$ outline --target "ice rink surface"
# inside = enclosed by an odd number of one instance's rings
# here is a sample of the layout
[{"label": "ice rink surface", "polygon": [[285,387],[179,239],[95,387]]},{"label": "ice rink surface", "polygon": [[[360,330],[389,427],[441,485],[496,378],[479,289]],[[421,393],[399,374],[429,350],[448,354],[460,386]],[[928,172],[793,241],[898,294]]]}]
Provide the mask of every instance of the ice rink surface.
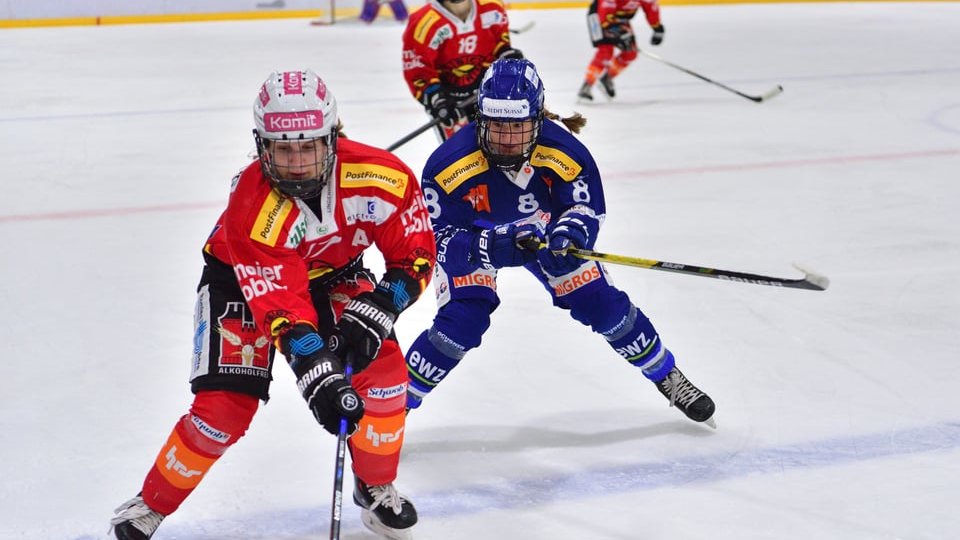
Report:
[{"label": "ice rink surface", "polygon": [[[539,65],[551,111],[581,111],[590,121],[581,137],[596,156],[605,180],[609,215],[596,248],[612,253],[795,278],[794,261],[830,277],[828,292],[786,290],[611,266],[615,282],[650,316],[686,374],[716,400],[718,431],[688,421],[590,331],[551,306],[540,286],[520,269],[500,273],[502,302],[485,340],[409,419],[398,485],[420,508],[416,539],[947,539],[960,534],[960,113],[960,3],[856,3],[663,8],[666,38],[657,55],[754,95],[783,84],[783,95],[759,105],[642,56],[617,80],[619,96],[584,106],[573,99],[591,54],[582,10],[512,11],[513,24],[537,23],[513,42]],[[0,349],[4,363],[0,394],[0,539],[78,539],[102,538],[114,507],[134,495],[175,420],[187,410],[194,298],[203,243],[225,202],[231,178],[253,152],[251,103],[270,70],[310,67],[321,74],[337,97],[349,137],[385,147],[427,120],[401,80],[400,25],[391,20],[317,28],[302,20],[0,30],[0,166],[4,196],[0,201]],[[155,539],[327,539],[335,440],[315,425],[283,363],[278,364],[270,402],[180,510],[165,521]],[[429,324],[437,305],[428,293],[396,326],[404,349]],[[437,141],[429,132],[397,151],[418,172]],[[373,540],[347,501],[343,538]],[[636,25],[642,48],[650,35],[642,22]]]}]

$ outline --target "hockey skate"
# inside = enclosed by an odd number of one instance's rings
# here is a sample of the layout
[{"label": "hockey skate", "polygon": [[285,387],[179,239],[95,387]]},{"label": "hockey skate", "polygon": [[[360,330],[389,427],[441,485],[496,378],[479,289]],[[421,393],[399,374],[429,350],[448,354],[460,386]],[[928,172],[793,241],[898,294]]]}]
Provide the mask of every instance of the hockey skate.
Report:
[{"label": "hockey skate", "polygon": [[605,71],[598,79],[605,94],[610,98],[614,98],[616,93],[615,88],[612,77]]},{"label": "hockey skate", "polygon": [[124,503],[115,510],[116,516],[111,519],[110,524],[114,536],[119,540],[147,540],[151,538],[165,516],[162,515],[148,507],[139,493],[137,496]]},{"label": "hockey skate", "polygon": [[356,478],[353,496],[354,502],[362,508],[361,519],[364,525],[373,532],[391,540],[413,540],[411,528],[417,523],[418,519],[415,507],[408,499],[398,493],[392,483],[378,486],[369,486],[363,483],[360,479]]},{"label": "hockey skate", "polygon": [[592,86],[589,82],[585,81],[580,88],[577,95],[581,99],[588,101],[593,101]]},{"label": "hockey skate", "polygon": [[655,383],[658,389],[670,402],[670,406],[675,406],[689,418],[697,422],[703,422],[716,430],[716,424],[713,418],[715,410],[715,404],[711,398],[691,383],[677,367],[674,367],[662,381]]}]

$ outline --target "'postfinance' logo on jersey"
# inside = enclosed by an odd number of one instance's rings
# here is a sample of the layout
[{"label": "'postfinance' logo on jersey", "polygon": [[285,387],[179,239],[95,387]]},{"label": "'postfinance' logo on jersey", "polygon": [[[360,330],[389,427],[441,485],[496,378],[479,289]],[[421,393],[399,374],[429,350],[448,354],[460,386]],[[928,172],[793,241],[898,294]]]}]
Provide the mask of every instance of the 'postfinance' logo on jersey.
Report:
[{"label": "'postfinance' logo on jersey", "polygon": [[453,163],[435,176],[435,180],[448,195],[469,178],[480,174],[488,170],[489,166],[487,160],[479,149]]},{"label": "'postfinance' logo on jersey", "polygon": [[569,182],[573,181],[582,171],[582,167],[565,153],[557,149],[538,145],[534,150],[530,159],[530,165],[537,167],[546,167],[555,171],[564,181]]},{"label": "'postfinance' logo on jersey", "polygon": [[424,44],[427,38],[429,31],[433,24],[440,20],[440,15],[436,12],[431,10],[421,19],[414,29],[413,36],[416,41],[421,44]]},{"label": "'postfinance' logo on jersey", "polygon": [[400,198],[404,195],[408,181],[408,176],[405,172],[384,166],[372,164],[354,164],[346,163],[341,167],[340,186],[345,187],[376,187],[388,192]]},{"label": "'postfinance' logo on jersey", "polygon": [[287,198],[280,195],[275,191],[271,191],[261,208],[250,234],[250,238],[256,241],[272,247],[276,245],[280,235],[284,221],[293,208],[293,203]]}]

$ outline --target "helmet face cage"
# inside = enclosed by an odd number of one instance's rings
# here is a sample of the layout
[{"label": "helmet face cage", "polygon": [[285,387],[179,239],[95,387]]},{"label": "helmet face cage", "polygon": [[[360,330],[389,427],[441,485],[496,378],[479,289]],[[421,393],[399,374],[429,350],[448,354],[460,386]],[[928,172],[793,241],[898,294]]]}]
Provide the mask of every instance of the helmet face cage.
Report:
[{"label": "helmet face cage", "polygon": [[478,144],[488,161],[502,170],[516,170],[528,160],[539,138],[543,122],[543,105],[544,97],[543,86],[535,67],[530,61],[523,59],[501,59],[493,63],[485,75],[478,92],[477,132]]},{"label": "helmet face cage", "polygon": [[334,169],[336,161],[337,117],[336,101],[322,80],[311,70],[272,73],[264,83],[254,103],[254,117],[256,126],[254,134],[263,174],[276,189],[285,195],[305,199],[319,195]]},{"label": "helmet face cage", "polygon": [[337,134],[336,129],[326,137],[283,140],[263,139],[258,132],[253,130],[263,174],[278,191],[287,196],[308,199],[319,195],[333,171],[336,161],[336,148]]}]

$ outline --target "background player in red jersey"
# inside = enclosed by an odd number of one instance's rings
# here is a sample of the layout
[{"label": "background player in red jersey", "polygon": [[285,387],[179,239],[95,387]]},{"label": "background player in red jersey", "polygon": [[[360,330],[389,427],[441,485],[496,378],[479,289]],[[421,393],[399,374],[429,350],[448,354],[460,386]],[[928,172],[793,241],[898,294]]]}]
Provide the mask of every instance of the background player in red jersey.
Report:
[{"label": "background player in red jersey", "polygon": [[403,74],[411,92],[433,118],[439,119],[438,133],[442,142],[470,120],[476,110],[475,101],[461,107],[457,105],[473,97],[484,73],[492,62],[498,58],[522,58],[522,53],[511,46],[508,17],[500,0],[428,0],[425,5],[411,14],[403,35]]},{"label": "background player in red jersey", "polygon": [[611,98],[615,96],[614,78],[636,59],[638,52],[634,32],[630,22],[638,9],[642,9],[648,23],[653,30],[650,43],[657,46],[662,42],[665,30],[660,20],[660,11],[658,0],[592,0],[587,16],[588,28],[591,41],[596,50],[595,54],[587,68],[584,81],[578,93],[579,98],[593,101],[592,86],[599,80],[604,91]]},{"label": "background player in red jersey", "polygon": [[[418,518],[414,506],[394,488],[405,423],[406,366],[392,329],[397,316],[417,299],[429,281],[436,252],[429,218],[415,174],[392,154],[343,137],[333,95],[314,72],[308,70],[271,73],[254,102],[255,138],[260,158],[234,178],[230,200],[204,247],[205,264],[198,289],[191,381],[194,400],[188,413],[179,419],[147,475],[140,494],[120,506],[110,525],[120,540],[148,540],[165,517],[176,510],[229,447],[244,435],[261,401],[267,401],[275,349],[285,355],[310,410],[327,431],[337,434],[341,417],[347,418],[354,479],[354,500],[362,509],[363,522],[375,532],[394,539],[407,539]],[[363,266],[363,251],[375,244],[386,262],[386,271],[379,281]],[[349,357],[356,375],[347,382],[343,363]]]}]

